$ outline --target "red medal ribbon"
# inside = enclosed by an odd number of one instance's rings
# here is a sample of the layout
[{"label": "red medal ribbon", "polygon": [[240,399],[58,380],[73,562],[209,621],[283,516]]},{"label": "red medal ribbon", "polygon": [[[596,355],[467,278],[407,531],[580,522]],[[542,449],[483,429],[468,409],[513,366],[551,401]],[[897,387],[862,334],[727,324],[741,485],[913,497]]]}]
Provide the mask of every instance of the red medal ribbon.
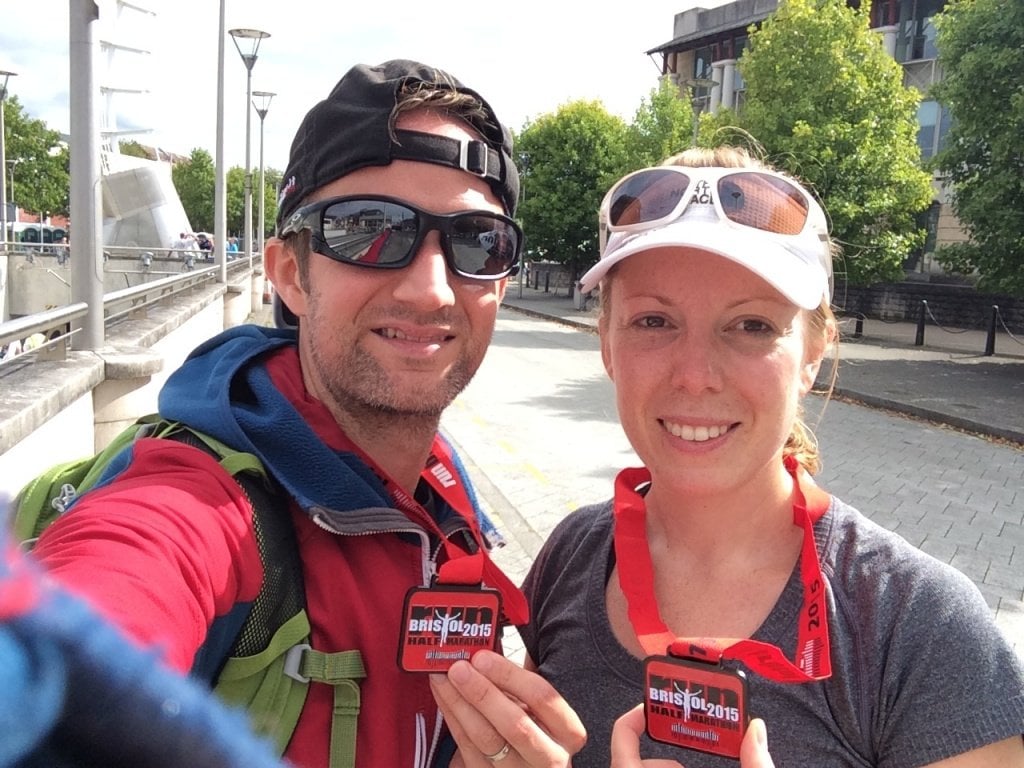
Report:
[{"label": "red medal ribbon", "polygon": [[654,593],[654,570],[646,535],[646,507],[644,498],[636,489],[652,480],[647,468],[629,468],[620,472],[615,483],[614,512],[615,519],[614,544],[620,584],[627,602],[629,620],[642,647],[650,655],[668,652],[672,655],[714,663],[727,659],[740,661],[753,671],[777,682],[797,683],[826,679],[831,676],[831,667],[824,582],[813,534],[813,525],[829,507],[830,497],[815,485],[792,457],[787,457],[784,464],[794,480],[793,520],[804,532],[799,566],[804,595],[799,619],[796,664],[792,663],[777,646],[759,641],[735,638],[678,638],[669,631],[659,613]]},{"label": "red medal ribbon", "polygon": [[420,476],[468,525],[478,548],[477,553],[467,553],[452,542],[443,532],[432,515],[399,485],[356,445],[346,438],[345,449],[355,454],[381,479],[395,506],[411,520],[429,531],[440,540],[447,557],[438,570],[437,583],[452,585],[491,585],[501,593],[505,616],[513,625],[527,624],[529,617],[528,604],[522,592],[489,557],[469,494],[455,465],[450,446],[439,435],[435,435],[428,460]]}]

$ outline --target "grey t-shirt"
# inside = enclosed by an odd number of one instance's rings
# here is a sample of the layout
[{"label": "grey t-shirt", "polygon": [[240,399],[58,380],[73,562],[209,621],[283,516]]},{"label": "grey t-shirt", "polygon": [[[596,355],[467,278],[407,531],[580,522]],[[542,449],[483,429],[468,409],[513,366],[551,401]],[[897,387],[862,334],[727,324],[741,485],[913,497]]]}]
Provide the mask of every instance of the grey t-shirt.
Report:
[{"label": "grey t-shirt", "polygon": [[[835,499],[815,526],[815,536],[827,589],[832,675],[827,681],[798,684],[775,683],[747,670],[750,715],[767,721],[769,750],[778,768],[916,768],[1024,732],[1024,668],[998,630],[979,591],[963,574],[927,555]],[[615,719],[643,699],[642,663],[619,644],[610,628],[604,593],[613,560],[611,502],[576,510],[554,530],[523,584],[531,607],[531,625],[521,629],[529,656],[578,713],[588,731],[588,744],[573,762],[574,768],[608,768],[611,730]],[[797,567],[774,608],[752,638],[779,646],[792,660],[803,594]],[[673,758],[692,768],[737,768],[737,761],[653,742],[644,737],[641,756]]]}]

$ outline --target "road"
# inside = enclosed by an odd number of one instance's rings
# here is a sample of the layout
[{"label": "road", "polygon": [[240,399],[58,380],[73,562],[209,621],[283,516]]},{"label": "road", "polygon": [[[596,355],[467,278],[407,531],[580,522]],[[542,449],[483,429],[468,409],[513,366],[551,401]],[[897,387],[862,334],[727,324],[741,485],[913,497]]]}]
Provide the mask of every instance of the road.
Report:
[{"label": "road", "polygon": [[[618,425],[612,387],[601,364],[596,335],[502,308],[489,354],[473,382],[446,413],[441,425],[466,459],[484,504],[511,540],[495,557],[517,582],[523,577],[535,552],[558,521],[578,506],[608,498],[618,469],[638,462]],[[874,409],[836,401],[813,396],[807,402],[808,420],[818,437],[825,463],[818,483],[872,519],[970,576],[982,591],[1003,630],[1024,657],[1024,453],[1019,449]],[[506,636],[511,654],[522,653],[517,636]]]}]

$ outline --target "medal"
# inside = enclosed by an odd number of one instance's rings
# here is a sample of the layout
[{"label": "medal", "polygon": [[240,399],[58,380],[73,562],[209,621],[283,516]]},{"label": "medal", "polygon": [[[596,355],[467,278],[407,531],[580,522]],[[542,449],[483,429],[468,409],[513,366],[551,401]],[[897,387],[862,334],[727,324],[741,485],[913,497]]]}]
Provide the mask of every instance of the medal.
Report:
[{"label": "medal", "polygon": [[718,665],[666,656],[650,656],[644,662],[645,693],[644,706],[647,734],[654,740],[676,746],[738,759],[741,743],[749,720],[745,675],[740,671],[729,670]]},{"label": "medal", "polygon": [[406,672],[446,672],[456,661],[469,660],[478,650],[496,650],[500,631],[501,597],[496,590],[458,586],[436,585],[430,588],[416,587],[407,592],[403,613],[403,622],[398,651],[398,665]]}]

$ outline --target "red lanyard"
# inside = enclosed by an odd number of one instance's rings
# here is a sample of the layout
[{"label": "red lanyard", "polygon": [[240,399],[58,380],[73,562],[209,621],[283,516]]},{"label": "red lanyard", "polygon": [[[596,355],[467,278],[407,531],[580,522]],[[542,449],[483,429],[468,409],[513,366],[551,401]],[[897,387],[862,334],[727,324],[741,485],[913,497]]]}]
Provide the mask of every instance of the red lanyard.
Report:
[{"label": "red lanyard", "polygon": [[383,471],[372,459],[346,437],[345,449],[355,454],[381,479],[395,506],[411,520],[429,531],[439,539],[447,559],[439,566],[437,580],[440,584],[463,585],[490,584],[501,593],[504,612],[510,622],[517,625],[527,624],[529,617],[529,609],[525,597],[521,591],[489,557],[468,492],[455,465],[450,446],[439,435],[435,435],[428,461],[420,476],[469,526],[478,548],[477,553],[469,554],[454,544],[443,532],[432,515]]},{"label": "red lanyard", "polygon": [[803,529],[800,568],[804,597],[799,619],[796,664],[792,663],[777,646],[749,639],[703,638],[679,638],[669,632],[659,613],[654,594],[654,571],[646,536],[644,497],[636,490],[652,478],[646,468],[626,469],[619,473],[615,485],[614,512],[615,517],[614,544],[620,584],[627,602],[629,621],[647,655],[664,654],[667,648],[672,655],[712,662],[728,659],[741,661],[751,670],[775,681],[797,683],[826,679],[831,675],[831,668],[824,584],[813,533],[813,525],[829,506],[829,496],[810,482],[805,490],[801,482],[802,471],[794,458],[787,457],[784,463],[794,480],[793,523]]}]

